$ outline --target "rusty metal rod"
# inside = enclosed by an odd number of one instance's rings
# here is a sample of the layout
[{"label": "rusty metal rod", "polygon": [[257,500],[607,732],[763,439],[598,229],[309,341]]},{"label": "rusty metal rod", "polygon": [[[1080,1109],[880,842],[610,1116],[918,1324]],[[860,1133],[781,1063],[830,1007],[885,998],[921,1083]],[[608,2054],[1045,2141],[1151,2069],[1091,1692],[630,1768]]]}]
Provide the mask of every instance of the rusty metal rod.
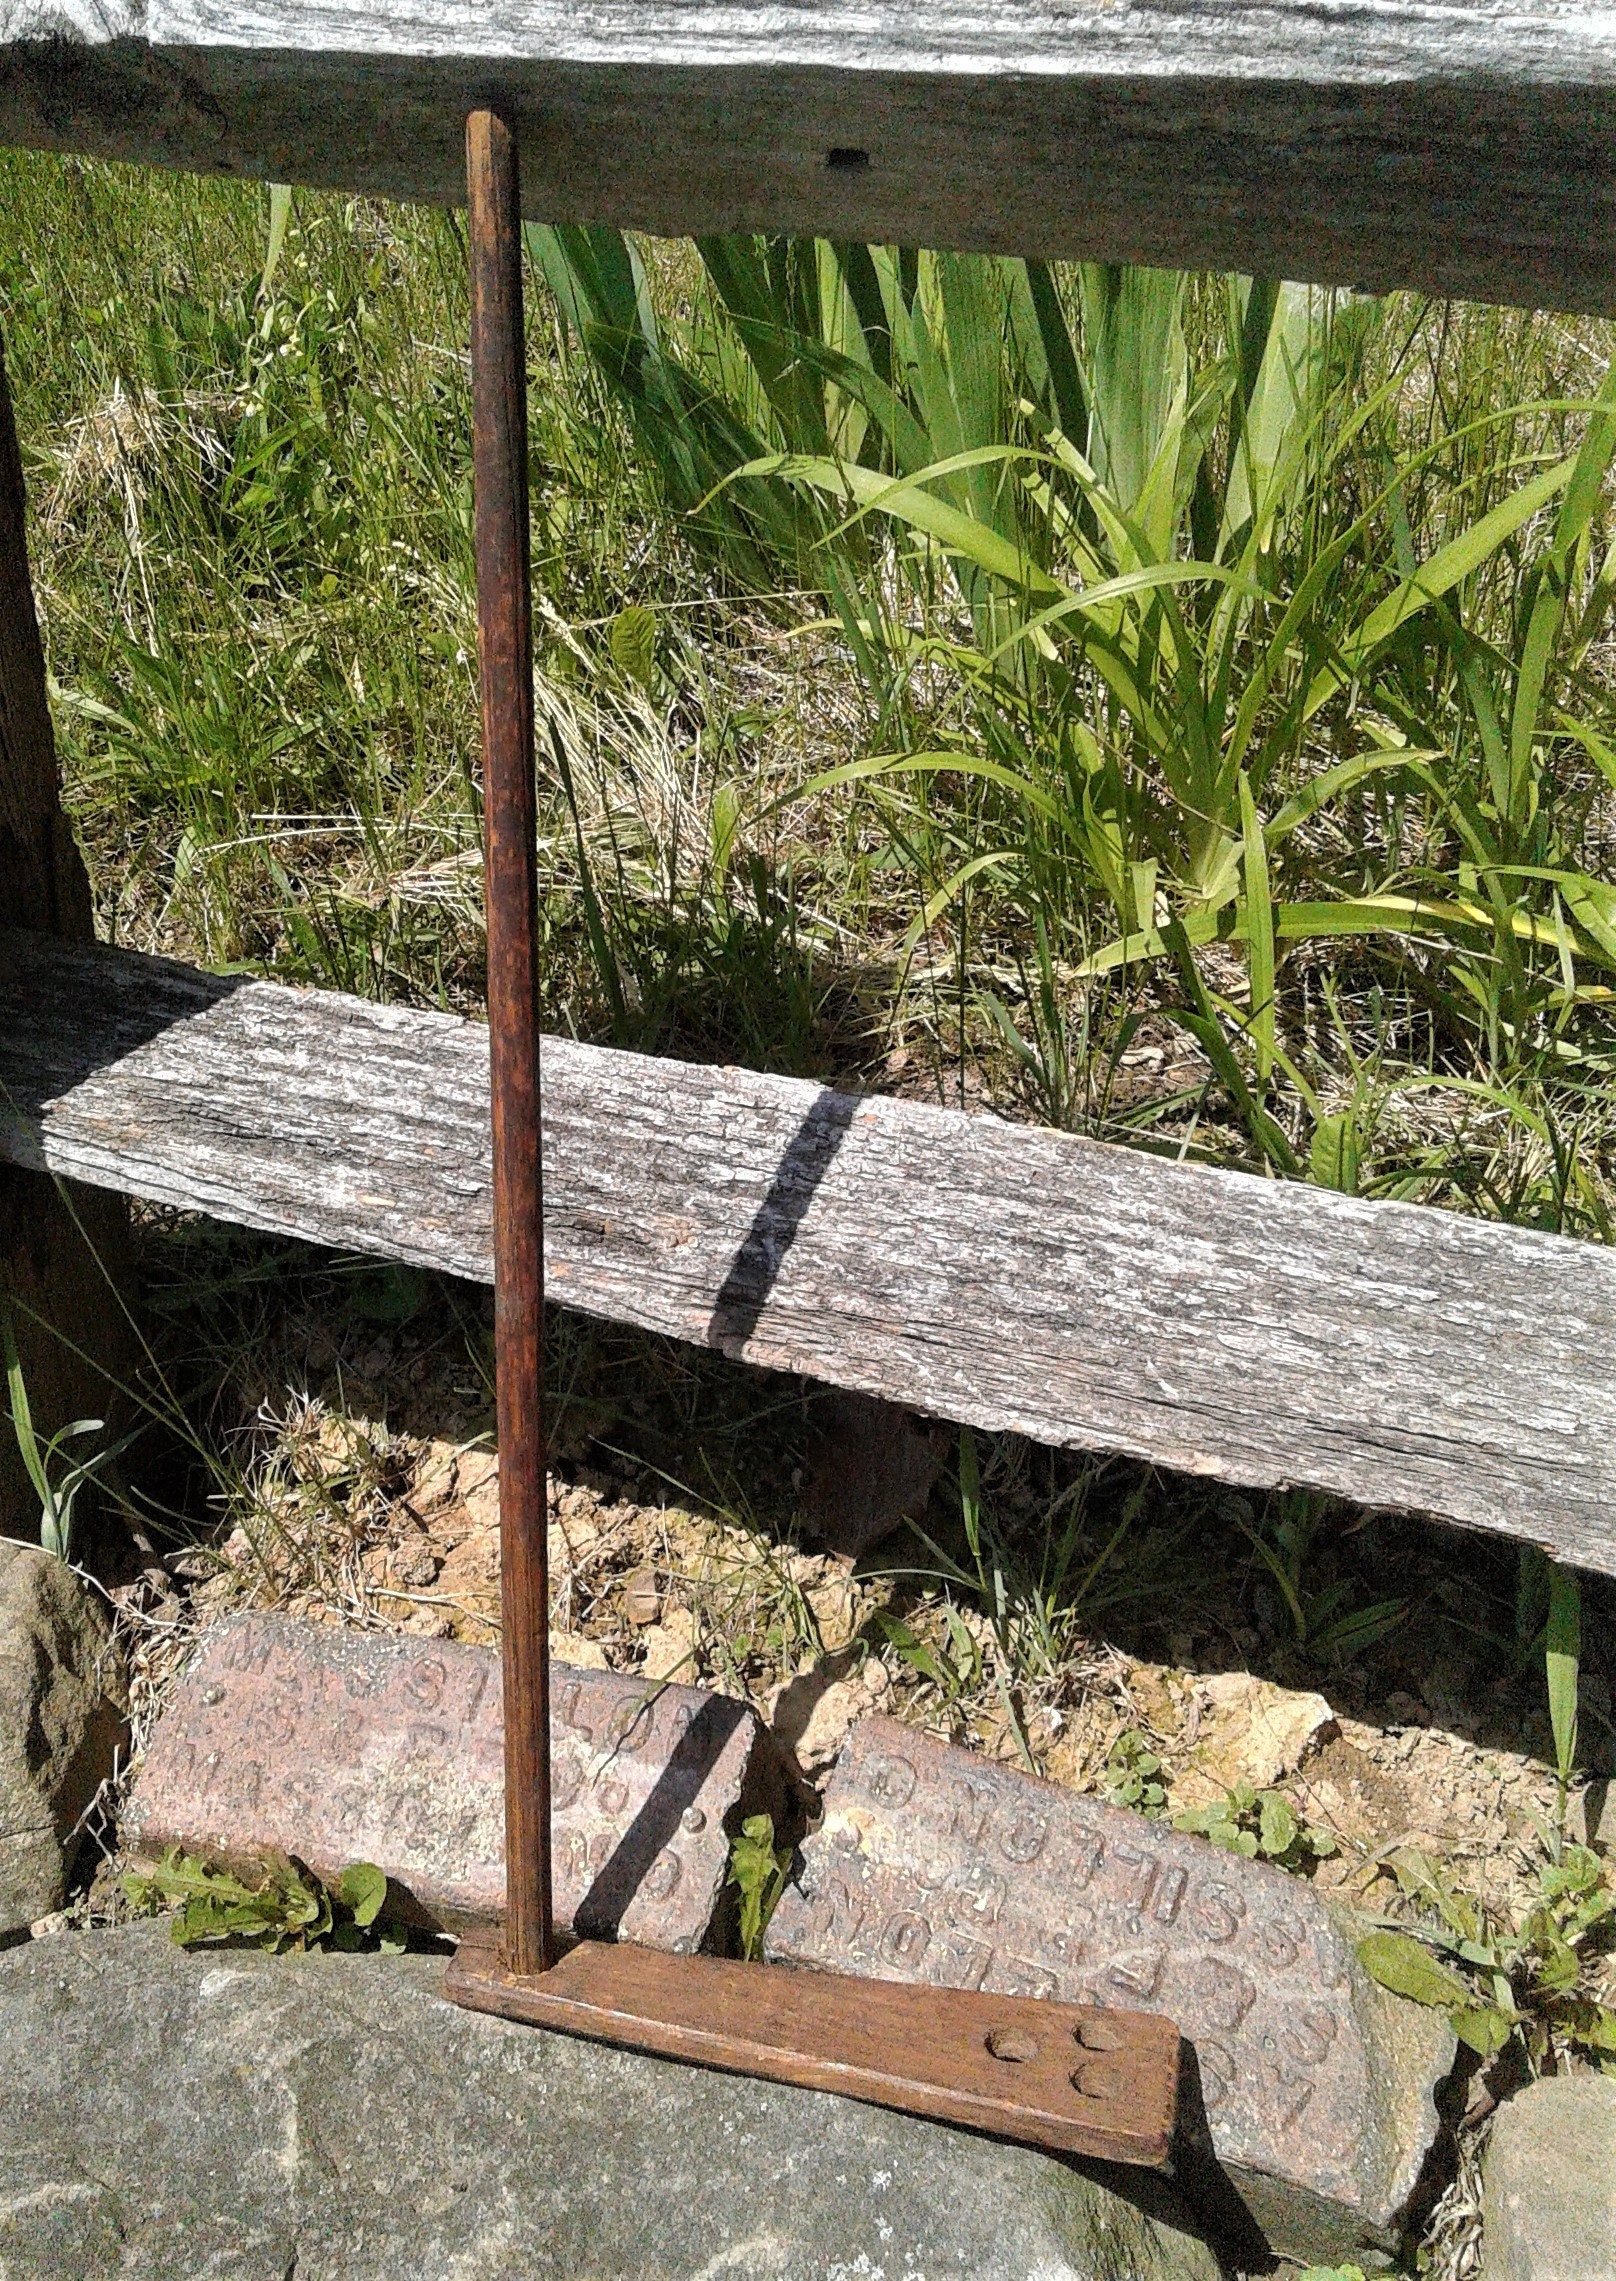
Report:
[{"label": "rusty metal rod", "polygon": [[546,1455],[543,1409],[543,1272],[535,795],[526,393],[518,165],[512,128],[496,112],[479,109],[467,119],[467,141],[476,566],[484,756],[485,880],[492,1100],[496,1384],[501,1538],[507,1912],[504,1949],[509,1970],[530,1976],[554,1962],[551,1846]]}]

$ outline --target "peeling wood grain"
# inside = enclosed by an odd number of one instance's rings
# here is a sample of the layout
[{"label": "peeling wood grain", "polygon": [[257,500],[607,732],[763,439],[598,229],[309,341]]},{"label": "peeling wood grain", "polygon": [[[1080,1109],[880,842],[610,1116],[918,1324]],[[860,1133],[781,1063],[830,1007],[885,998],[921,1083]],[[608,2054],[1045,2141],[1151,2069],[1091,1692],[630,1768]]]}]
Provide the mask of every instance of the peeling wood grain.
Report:
[{"label": "peeling wood grain", "polygon": [[490,0],[490,4],[358,0],[0,0],[0,141],[457,204],[462,196],[459,139],[467,109],[494,99],[511,113],[525,149],[525,209],[546,219],[603,221],[665,233],[764,227],[883,241],[1242,269],[1380,289],[1397,284],[1542,306],[1603,310],[1615,307],[1616,22],[1605,9],[1550,0],[1432,5],[1423,0],[883,0]]},{"label": "peeling wood grain", "polygon": [[[555,1040],[546,1042],[546,1245],[556,1302],[982,1427],[1015,1429],[1046,1443],[1117,1450],[1250,1486],[1294,1482],[1532,1540],[1575,1562],[1616,1574],[1616,1254],[1588,1243],[1163,1161],[1081,1139],[735,1069],[711,1070]],[[0,1156],[240,1223],[485,1280],[490,1276],[486,1032],[456,1018],[196,973],[166,961],[0,933]]]}]

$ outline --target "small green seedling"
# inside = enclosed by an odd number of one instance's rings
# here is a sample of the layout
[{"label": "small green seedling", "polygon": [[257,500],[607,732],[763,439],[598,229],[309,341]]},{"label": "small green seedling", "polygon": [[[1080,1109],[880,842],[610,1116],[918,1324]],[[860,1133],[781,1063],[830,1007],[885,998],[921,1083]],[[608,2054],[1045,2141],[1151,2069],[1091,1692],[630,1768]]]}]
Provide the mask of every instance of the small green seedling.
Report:
[{"label": "small green seedling", "polygon": [[1262,1859],[1293,1872],[1303,1871],[1336,1850],[1334,1838],[1306,1824],[1283,1794],[1269,1790],[1259,1792],[1250,1784],[1242,1781],[1227,1791],[1224,1798],[1205,1808],[1183,1810],[1172,1817],[1173,1828],[1205,1837],[1216,1846],[1247,1859]]},{"label": "small green seedling", "polygon": [[1606,2072],[1616,2072],[1616,2011],[1578,1993],[1584,1946],[1597,1931],[1603,1939],[1616,1929],[1616,1897],[1605,1880],[1603,1864],[1589,1848],[1571,1845],[1540,1866],[1538,1896],[1513,1931],[1495,1925],[1473,1898],[1457,1889],[1448,1873],[1423,1854],[1405,1848],[1389,1860],[1400,1887],[1422,1914],[1416,1932],[1388,1924],[1359,1942],[1358,1960],[1378,1983],[1413,2001],[1446,2012],[1457,2036],[1480,2055],[1490,2058],[1518,2034],[1534,2062],[1546,2053],[1551,2032],[1582,2049]]},{"label": "small green seedling", "polygon": [[35,1427],[9,1303],[0,1289],[0,1358],[3,1362],[12,1431],[28,1481],[38,1501],[40,1540],[43,1550],[66,1562],[72,1560],[75,1508],[79,1495],[95,1482],[98,1473],[116,1460],[133,1436],[94,1449],[88,1456],[74,1457],[67,1445],[103,1433],[105,1421],[95,1417],[67,1422],[46,1438]]},{"label": "small green seedling", "polygon": [[982,1653],[958,1611],[945,1600],[941,1610],[949,1631],[950,1647],[931,1644],[898,1618],[878,1610],[875,1621],[885,1641],[905,1664],[936,1687],[945,1704],[953,1704],[980,1682],[982,1675]]},{"label": "small green seedling", "polygon": [[777,1847],[772,1817],[764,1813],[747,1818],[739,1835],[732,1841],[729,1879],[739,1893],[738,1939],[742,1958],[751,1961],[761,1960],[764,1931],[782,1894],[792,1858],[790,1847]]},{"label": "small green seedling", "polygon": [[1577,1758],[1581,1631],[1581,1587],[1576,1575],[1557,1564],[1551,1564],[1548,1579],[1549,1601],[1544,1640],[1546,1682],[1556,1759],[1557,1789],[1556,1842],[1563,1842],[1570,1791]]},{"label": "small green seedling", "polygon": [[1143,1731],[1133,1727],[1120,1734],[1110,1748],[1103,1778],[1103,1792],[1109,1805],[1133,1809],[1150,1818],[1159,1818],[1165,1813],[1167,1800],[1166,1776],[1159,1755],[1151,1750]]}]

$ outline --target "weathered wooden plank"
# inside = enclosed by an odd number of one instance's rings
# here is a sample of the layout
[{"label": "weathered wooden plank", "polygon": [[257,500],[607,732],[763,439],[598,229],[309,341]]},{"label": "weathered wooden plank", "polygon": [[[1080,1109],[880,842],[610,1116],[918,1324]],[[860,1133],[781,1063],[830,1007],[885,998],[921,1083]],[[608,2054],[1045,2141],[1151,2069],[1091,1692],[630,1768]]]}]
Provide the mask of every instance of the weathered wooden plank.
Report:
[{"label": "weathered wooden plank", "polygon": [[548,219],[605,221],[668,233],[760,227],[1015,252],[1228,267],[1380,288],[1396,284],[1567,309],[1615,307],[1616,24],[1607,10],[1555,0],[1430,5],[1428,0],[1077,0],[681,0],[391,0],[0,0],[0,141],[454,203],[462,197],[459,139],[468,108],[497,98],[523,138],[526,210]]},{"label": "weathered wooden plank", "polygon": [[[1048,1443],[1119,1450],[1248,1485],[1290,1481],[1532,1539],[1573,1561],[1616,1572],[1616,1254],[1587,1243],[1165,1161],[1072,1137],[735,1069],[710,1070],[556,1040],[546,1042],[546,1246],[557,1302],[988,1428],[1013,1428]],[[490,1271],[486,1032],[457,1018],[199,974],[167,962],[0,933],[0,1155],[234,1221],[487,1280]]]},{"label": "weathered wooden plank", "polygon": [[445,1974],[444,1996],[473,2010],[692,2064],[826,2092],[1094,2160],[1170,2170],[1179,2123],[1180,2040],[1175,2023],[1159,2014],[1004,1997],[982,1999],[970,1991],[826,1977],[711,1955],[671,1957],[632,1943],[585,1942],[540,1975],[514,1973],[497,1934],[475,1930],[458,1948]]}]

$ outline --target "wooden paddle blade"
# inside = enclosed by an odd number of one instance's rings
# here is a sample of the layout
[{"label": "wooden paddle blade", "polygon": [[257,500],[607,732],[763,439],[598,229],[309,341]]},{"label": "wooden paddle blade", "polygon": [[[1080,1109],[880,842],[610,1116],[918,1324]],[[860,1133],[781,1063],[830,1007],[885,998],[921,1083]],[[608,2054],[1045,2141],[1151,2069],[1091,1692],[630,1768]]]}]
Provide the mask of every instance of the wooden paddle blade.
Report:
[{"label": "wooden paddle blade", "polygon": [[1171,2021],[1156,2015],[868,1980],[620,1945],[581,1943],[540,1976],[507,1971],[496,1934],[465,1939],[448,1969],[445,1994],[462,2006],[577,2036],[723,2070],[821,2090],[1049,2149],[1114,2162],[1163,2169],[1170,2160],[1178,2105],[1181,2038]]}]

